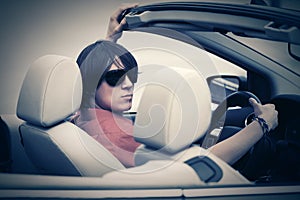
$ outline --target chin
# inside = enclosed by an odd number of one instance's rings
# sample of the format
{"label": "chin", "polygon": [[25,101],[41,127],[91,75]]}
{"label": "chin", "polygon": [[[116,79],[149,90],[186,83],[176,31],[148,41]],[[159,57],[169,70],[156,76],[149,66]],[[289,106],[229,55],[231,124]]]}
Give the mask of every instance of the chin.
{"label": "chin", "polygon": [[125,112],[131,109],[132,105],[130,104],[131,105],[126,105],[118,107],[119,108],[114,109],[115,112],[121,112],[119,113]]}
{"label": "chin", "polygon": [[131,106],[127,106],[126,109],[123,110],[123,112],[130,110],[132,106],[130,105]]}

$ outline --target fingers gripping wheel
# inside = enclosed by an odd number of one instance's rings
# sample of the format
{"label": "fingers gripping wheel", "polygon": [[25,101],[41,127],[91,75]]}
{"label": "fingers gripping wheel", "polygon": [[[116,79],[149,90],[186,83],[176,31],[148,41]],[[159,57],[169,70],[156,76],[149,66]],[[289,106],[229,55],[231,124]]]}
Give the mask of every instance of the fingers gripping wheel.
{"label": "fingers gripping wheel", "polygon": [[214,129],[214,128],[223,126],[222,120],[221,120],[224,116],[226,111],[229,107],[233,107],[238,106],[242,107],[251,106],[249,102],[249,98],[253,98],[259,103],[261,103],[258,97],[252,93],[247,91],[237,91],[227,96],[219,105],[215,110],[212,115],[212,119],[211,123],[210,130]]}
{"label": "fingers gripping wheel", "polygon": [[215,110],[212,115],[210,127],[203,141],[202,145],[204,148],[208,148],[214,145],[217,141],[220,136],[220,130],[218,134],[214,133],[213,134],[213,130],[219,129],[219,131],[221,127],[223,127],[225,119],[225,114],[228,108],[238,106],[243,107],[247,107],[251,106],[249,102],[249,98],[253,98],[259,103],[261,103],[260,99],[257,96],[250,92],[246,91],[237,91],[227,96],[219,105]]}

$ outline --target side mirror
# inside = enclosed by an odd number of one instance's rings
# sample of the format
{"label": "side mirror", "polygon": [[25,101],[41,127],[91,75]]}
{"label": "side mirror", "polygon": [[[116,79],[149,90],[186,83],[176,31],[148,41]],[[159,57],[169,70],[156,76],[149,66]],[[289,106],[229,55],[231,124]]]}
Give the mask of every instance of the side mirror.
{"label": "side mirror", "polygon": [[246,91],[247,89],[247,81],[246,77],[241,77],[230,75],[215,75],[217,76],[212,76],[207,78],[207,82],[211,92],[212,98],[212,102],[216,104],[218,104],[224,100],[226,96],[227,96],[237,91],[242,91],[240,90]]}
{"label": "side mirror", "polygon": [[289,55],[293,58],[298,61],[300,61],[300,45],[293,44],[289,43],[288,45],[288,49]]}

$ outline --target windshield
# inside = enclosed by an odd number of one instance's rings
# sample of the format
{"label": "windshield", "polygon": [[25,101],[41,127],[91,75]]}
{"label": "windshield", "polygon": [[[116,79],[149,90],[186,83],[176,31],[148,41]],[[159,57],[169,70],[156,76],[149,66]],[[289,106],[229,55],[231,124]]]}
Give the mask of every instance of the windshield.
{"label": "windshield", "polygon": [[275,41],[261,39],[255,38],[250,38],[237,36],[231,33],[227,35],[236,40],[237,40],[247,46],[251,47],[265,56],[286,67],[293,71],[295,73],[299,75],[300,75],[299,61],[296,60],[291,57],[288,52],[288,43]]}

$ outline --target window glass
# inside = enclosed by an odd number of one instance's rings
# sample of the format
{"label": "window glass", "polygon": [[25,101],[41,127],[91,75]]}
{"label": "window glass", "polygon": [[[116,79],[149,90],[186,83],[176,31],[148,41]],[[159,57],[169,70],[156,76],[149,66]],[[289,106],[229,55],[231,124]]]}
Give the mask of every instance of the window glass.
{"label": "window glass", "polygon": [[[139,100],[142,94],[143,90],[142,86],[152,79],[151,77],[155,71],[160,69],[163,67],[178,67],[195,70],[202,75],[206,79],[214,76],[229,75],[239,77],[243,77],[246,81],[246,71],[235,65],[202,49],[177,40],[153,34],[140,32],[124,32],[119,42],[132,52],[138,62],[139,68],[139,78],[137,83],[135,86],[135,92],[131,112],[135,112],[139,103]],[[209,85],[212,97],[212,110],[229,94],[238,90],[239,83],[237,78],[217,78],[210,82]]]}

